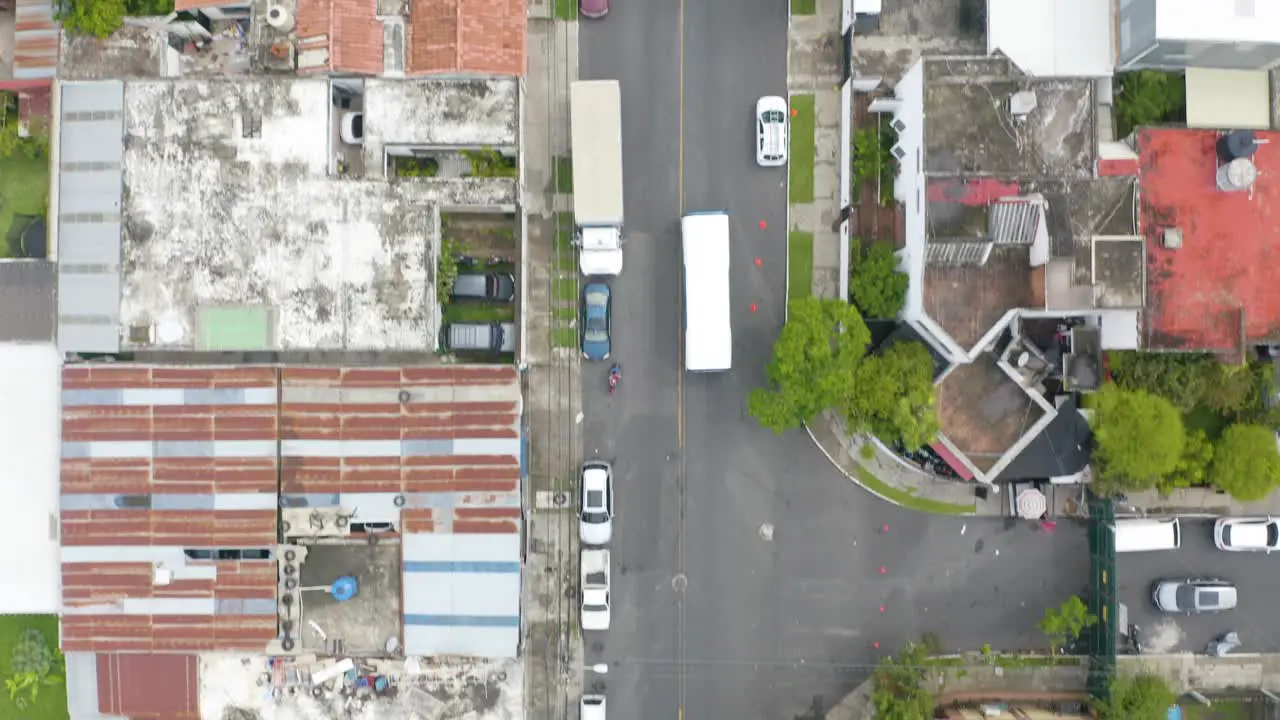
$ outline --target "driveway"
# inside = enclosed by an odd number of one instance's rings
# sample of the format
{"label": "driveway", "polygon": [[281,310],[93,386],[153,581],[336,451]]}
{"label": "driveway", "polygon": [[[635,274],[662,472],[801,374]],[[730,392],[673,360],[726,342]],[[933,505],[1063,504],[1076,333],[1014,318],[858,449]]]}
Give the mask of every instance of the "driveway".
{"label": "driveway", "polygon": [[[1213,520],[1182,519],[1182,544],[1178,550],[1170,551],[1119,554],[1117,558],[1118,602],[1127,605],[1129,622],[1139,625],[1146,653],[1201,652],[1212,639],[1231,630],[1239,631],[1243,645],[1238,652],[1259,653],[1280,652],[1280,627],[1274,621],[1273,604],[1280,595],[1280,552],[1271,554],[1222,552],[1214,546],[1212,536]],[[1151,597],[1151,586],[1157,580],[1189,577],[1216,577],[1235,582],[1239,592],[1239,606],[1235,611],[1192,616],[1161,613],[1154,608]]]}
{"label": "driveway", "polygon": [[[1086,586],[1088,559],[1083,530],[1065,524],[1051,537],[997,520],[938,519],[886,505],[839,474],[802,431],[776,436],[759,428],[745,411],[746,394],[764,381],[763,369],[784,318],[786,171],[754,166],[752,107],[761,94],[786,94],[787,5],[773,0],[650,0],[644,4],[615,2],[607,19],[580,24],[580,77],[621,80],[627,236],[625,271],[614,281],[615,359],[623,366],[623,384],[612,398],[605,389],[607,363],[583,367],[585,452],[614,461],[617,485],[612,626],[609,632],[586,636],[586,664],[611,663],[606,686],[612,718],[792,718],[827,709],[860,682],[879,656],[928,630],[948,648],[1025,647],[1042,643],[1035,626],[1045,607]],[[684,376],[680,368],[679,217],[684,210],[726,209],[731,213],[734,367],[731,373]]]}

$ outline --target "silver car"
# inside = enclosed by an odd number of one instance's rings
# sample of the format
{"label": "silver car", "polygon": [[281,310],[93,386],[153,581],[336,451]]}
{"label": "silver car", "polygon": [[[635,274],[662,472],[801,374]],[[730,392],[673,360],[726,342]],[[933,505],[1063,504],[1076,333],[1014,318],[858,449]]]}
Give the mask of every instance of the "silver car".
{"label": "silver car", "polygon": [[1200,579],[1164,580],[1157,582],[1153,588],[1153,601],[1157,608],[1165,612],[1193,614],[1217,612],[1236,608],[1238,599],[1236,587],[1227,581],[1209,578]]}
{"label": "silver car", "polygon": [[1280,521],[1270,517],[1262,518],[1224,518],[1216,521],[1214,529],[1214,538],[1216,546],[1222,551],[1258,551],[1269,553],[1280,548]]}
{"label": "silver car", "polygon": [[601,460],[590,460],[583,464],[580,482],[580,540],[585,545],[605,545],[611,540],[614,503],[612,484],[612,469],[610,464]]}

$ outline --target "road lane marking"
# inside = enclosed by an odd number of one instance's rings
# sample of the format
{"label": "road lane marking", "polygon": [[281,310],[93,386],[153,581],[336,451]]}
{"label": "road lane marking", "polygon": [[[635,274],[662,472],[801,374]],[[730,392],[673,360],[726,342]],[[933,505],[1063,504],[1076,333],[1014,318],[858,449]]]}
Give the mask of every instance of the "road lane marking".
{"label": "road lane marking", "polygon": [[[677,362],[677,421],[679,516],[677,539],[677,570],[683,578],[685,570],[685,550],[684,546],[685,526],[686,492],[684,365],[684,269],[681,246],[682,237],[677,237],[678,269],[677,311],[678,315]],[[684,64],[685,44],[684,22],[685,16],[685,0],[677,0],[678,6],[677,24],[678,42],[678,139],[677,189],[679,214],[682,218],[685,210],[684,174],[685,68]],[[686,674],[687,662],[685,601],[686,591],[677,593],[677,720],[684,720],[684,708],[686,693]]]}

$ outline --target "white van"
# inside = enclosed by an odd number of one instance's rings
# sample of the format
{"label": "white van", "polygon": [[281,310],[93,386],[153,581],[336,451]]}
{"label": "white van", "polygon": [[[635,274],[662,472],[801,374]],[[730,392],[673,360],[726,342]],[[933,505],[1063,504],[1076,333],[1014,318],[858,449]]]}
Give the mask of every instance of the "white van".
{"label": "white van", "polygon": [[606,720],[606,699],[604,695],[589,694],[581,696],[580,715],[580,720]]}
{"label": "white van", "polygon": [[1114,525],[1115,539],[1115,549],[1117,553],[1173,550],[1180,547],[1181,535],[1179,520],[1173,517],[1172,519],[1127,519],[1117,520]]}

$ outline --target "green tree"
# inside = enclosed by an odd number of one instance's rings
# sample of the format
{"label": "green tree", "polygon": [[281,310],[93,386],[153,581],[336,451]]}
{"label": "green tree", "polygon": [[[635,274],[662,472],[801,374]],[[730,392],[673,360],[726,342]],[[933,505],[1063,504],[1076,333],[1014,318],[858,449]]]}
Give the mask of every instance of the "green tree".
{"label": "green tree", "polygon": [[1147,125],[1185,120],[1185,80],[1178,74],[1145,70],[1134,72],[1120,73],[1117,77],[1117,85],[1114,99],[1118,136],[1122,138],[1126,137],[1134,130]]}
{"label": "green tree", "polygon": [[1198,353],[1171,353],[1128,351],[1108,352],[1108,366],[1113,380],[1120,388],[1128,390],[1143,390],[1166,399],[1182,412],[1188,412],[1200,402],[1211,380],[1218,370],[1218,363],[1211,355]]}
{"label": "green tree", "polygon": [[773,357],[767,367],[768,387],[753,390],[748,398],[748,411],[761,425],[780,433],[809,421],[824,410],[841,407],[840,399],[848,395],[854,374],[866,352],[871,336],[856,309],[840,300],[803,297],[789,302],[787,320],[773,349]]}
{"label": "green tree", "polygon": [[919,342],[906,341],[895,343],[862,361],[853,375],[853,383],[845,390],[843,410],[851,429],[868,431],[888,442],[899,442],[911,452],[935,440],[939,431],[939,422],[937,418],[933,359],[928,350]]}
{"label": "green tree", "polygon": [[1167,494],[1175,489],[1200,486],[1207,483],[1207,473],[1213,458],[1214,447],[1203,430],[1196,429],[1186,431],[1183,451],[1173,471],[1158,482],[1157,486],[1162,493]]}
{"label": "green tree", "polygon": [[1185,432],[1180,414],[1168,401],[1142,390],[1125,390],[1108,382],[1094,396],[1094,409],[1092,421],[1095,441],[1094,459],[1100,475],[1094,487],[1103,494],[1151,488],[1175,470],[1185,448]]}
{"label": "green tree", "polygon": [[437,272],[436,277],[437,299],[441,306],[450,300],[452,288],[459,271],[456,258],[458,251],[458,244],[450,238],[445,238],[442,243],[437,260]]}
{"label": "green tree", "polygon": [[1051,651],[1056,654],[1060,648],[1075,640],[1084,630],[1097,622],[1097,617],[1089,612],[1087,605],[1077,596],[1072,596],[1055,608],[1047,608],[1039,627],[1050,640]]}
{"label": "green tree", "polygon": [[1208,480],[1212,485],[1242,501],[1254,501],[1263,499],[1280,484],[1280,455],[1277,451],[1276,438],[1272,430],[1263,426],[1247,424],[1237,424],[1228,427],[1218,441],[1208,475]]}
{"label": "green tree", "polygon": [[[1202,404],[1223,416],[1231,417],[1247,410],[1254,401],[1256,384],[1254,368],[1250,366],[1230,365],[1215,362],[1201,399]],[[1273,370],[1268,366],[1268,374]]]}
{"label": "green tree", "polygon": [[1108,700],[1096,702],[1099,720],[1166,720],[1169,708],[1176,702],[1177,696],[1162,677],[1147,672],[1133,676],[1117,676],[1110,683]]}
{"label": "green tree", "polygon": [[73,33],[92,35],[104,39],[119,28],[128,12],[125,0],[61,0],[57,14],[63,29]]}
{"label": "green tree", "polygon": [[909,283],[908,275],[898,269],[899,261],[892,243],[879,241],[863,249],[853,261],[850,273],[850,288],[851,300],[860,310],[865,317],[881,319],[891,319],[897,317],[905,302]]}
{"label": "green tree", "polygon": [[895,656],[881,659],[872,676],[873,689],[871,698],[877,720],[919,720],[932,717],[935,706],[934,698],[928,687],[928,672],[925,664],[926,652],[924,645],[911,643]]}

